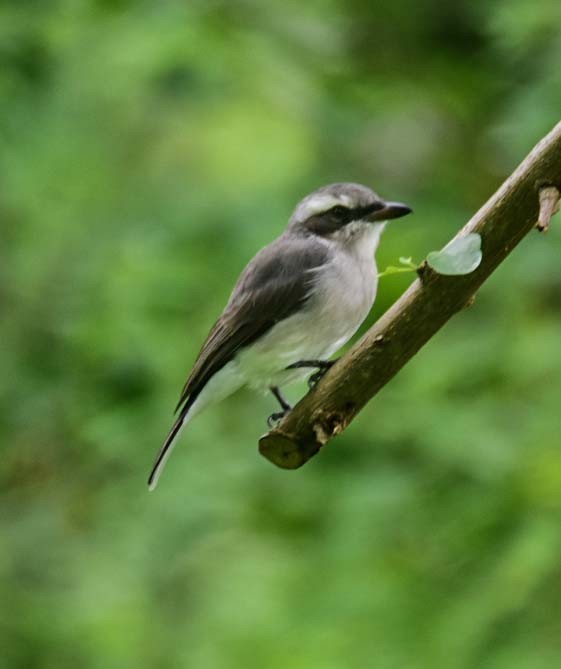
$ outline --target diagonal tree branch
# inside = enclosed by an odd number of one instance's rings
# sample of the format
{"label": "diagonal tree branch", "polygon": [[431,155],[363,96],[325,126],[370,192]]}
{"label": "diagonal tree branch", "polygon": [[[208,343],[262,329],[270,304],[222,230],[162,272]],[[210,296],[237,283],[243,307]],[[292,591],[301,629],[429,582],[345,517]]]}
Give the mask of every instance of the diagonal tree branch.
{"label": "diagonal tree branch", "polygon": [[477,290],[520,241],[535,227],[539,216],[541,229],[547,228],[547,223],[556,206],[551,204],[561,188],[561,121],[547,136],[543,138],[509,178],[458,234],[479,233],[482,239],[483,260],[477,270],[465,276],[443,276],[424,265],[419,277],[401,297],[373,326],[355,346],[330,369],[314,389],[303,398],[276,428],[261,437],[259,447],[261,454],[279,467],[293,469],[301,466],[332,438],[342,432],[362,408],[451,317],[471,302]]}

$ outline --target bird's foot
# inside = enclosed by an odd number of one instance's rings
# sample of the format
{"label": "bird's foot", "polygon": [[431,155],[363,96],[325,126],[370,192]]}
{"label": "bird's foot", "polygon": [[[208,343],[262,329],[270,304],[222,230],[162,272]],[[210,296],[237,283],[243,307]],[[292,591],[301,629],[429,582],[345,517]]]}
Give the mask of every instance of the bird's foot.
{"label": "bird's foot", "polygon": [[272,386],[270,389],[273,394],[279,403],[281,407],[282,411],[273,413],[268,417],[267,422],[269,428],[273,428],[291,411],[292,407],[283,395],[280,390],[277,386]]}
{"label": "bird's foot", "polygon": [[330,367],[331,368],[336,361],[336,360],[302,360],[288,366],[287,369],[305,368],[317,368],[318,371],[311,375],[308,380],[308,388],[313,389],[321,379]]}
{"label": "bird's foot", "polygon": [[309,377],[307,381],[307,384],[310,390],[314,388],[325,374],[329,368],[325,367],[320,369]]}
{"label": "bird's foot", "polygon": [[275,428],[282,419],[289,413],[290,409],[287,409],[282,411],[273,413],[267,418],[267,423],[269,428],[271,429]]}

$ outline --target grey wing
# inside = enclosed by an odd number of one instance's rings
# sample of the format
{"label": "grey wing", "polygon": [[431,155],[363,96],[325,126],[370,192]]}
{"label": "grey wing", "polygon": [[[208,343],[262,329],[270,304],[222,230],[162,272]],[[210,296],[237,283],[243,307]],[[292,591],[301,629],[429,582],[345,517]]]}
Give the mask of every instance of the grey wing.
{"label": "grey wing", "polygon": [[181,415],[185,414],[210,378],[233,358],[240,349],[249,345],[264,334],[276,323],[295,313],[307,300],[313,279],[310,271],[327,262],[329,252],[325,245],[312,237],[297,237],[284,235],[255,255],[240,277],[224,311],[211,330],[199,354],[182,392],[176,411],[181,410]]}

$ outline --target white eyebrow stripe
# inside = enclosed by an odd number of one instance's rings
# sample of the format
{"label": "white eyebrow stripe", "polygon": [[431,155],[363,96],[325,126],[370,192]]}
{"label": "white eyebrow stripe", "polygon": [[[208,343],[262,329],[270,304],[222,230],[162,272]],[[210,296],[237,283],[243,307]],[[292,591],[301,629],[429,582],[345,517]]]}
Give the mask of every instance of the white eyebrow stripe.
{"label": "white eyebrow stripe", "polygon": [[303,221],[314,215],[328,210],[335,206],[340,205],[347,207],[351,207],[351,202],[348,196],[343,194],[337,197],[330,194],[316,194],[309,201],[304,204],[303,209]]}

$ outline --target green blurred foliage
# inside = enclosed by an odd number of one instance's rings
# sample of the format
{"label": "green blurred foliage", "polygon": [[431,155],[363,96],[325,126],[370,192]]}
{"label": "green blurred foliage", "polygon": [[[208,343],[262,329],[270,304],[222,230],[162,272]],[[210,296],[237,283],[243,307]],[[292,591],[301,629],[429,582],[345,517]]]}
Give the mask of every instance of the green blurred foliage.
{"label": "green blurred foliage", "polygon": [[[281,231],[295,202],[313,188],[340,179],[368,183],[386,197],[411,203],[416,214],[389,227],[379,253],[379,267],[442,247],[558,119],[561,111],[561,6],[557,0],[474,0],[409,2],[206,0],[23,0],[0,3],[0,367],[1,507],[0,592],[0,667],[33,669],[152,667],[338,669],[343,667],[543,669],[561,665],[561,230],[557,219],[548,236],[530,235],[484,286],[474,307],[455,318],[363,412],[348,431],[301,471],[281,472],[257,455],[256,444],[274,400],[240,393],[202,415],[186,431],[156,494],[148,495],[145,480],[189,366],[245,261]],[[371,323],[408,286],[410,276],[383,278]]]}

